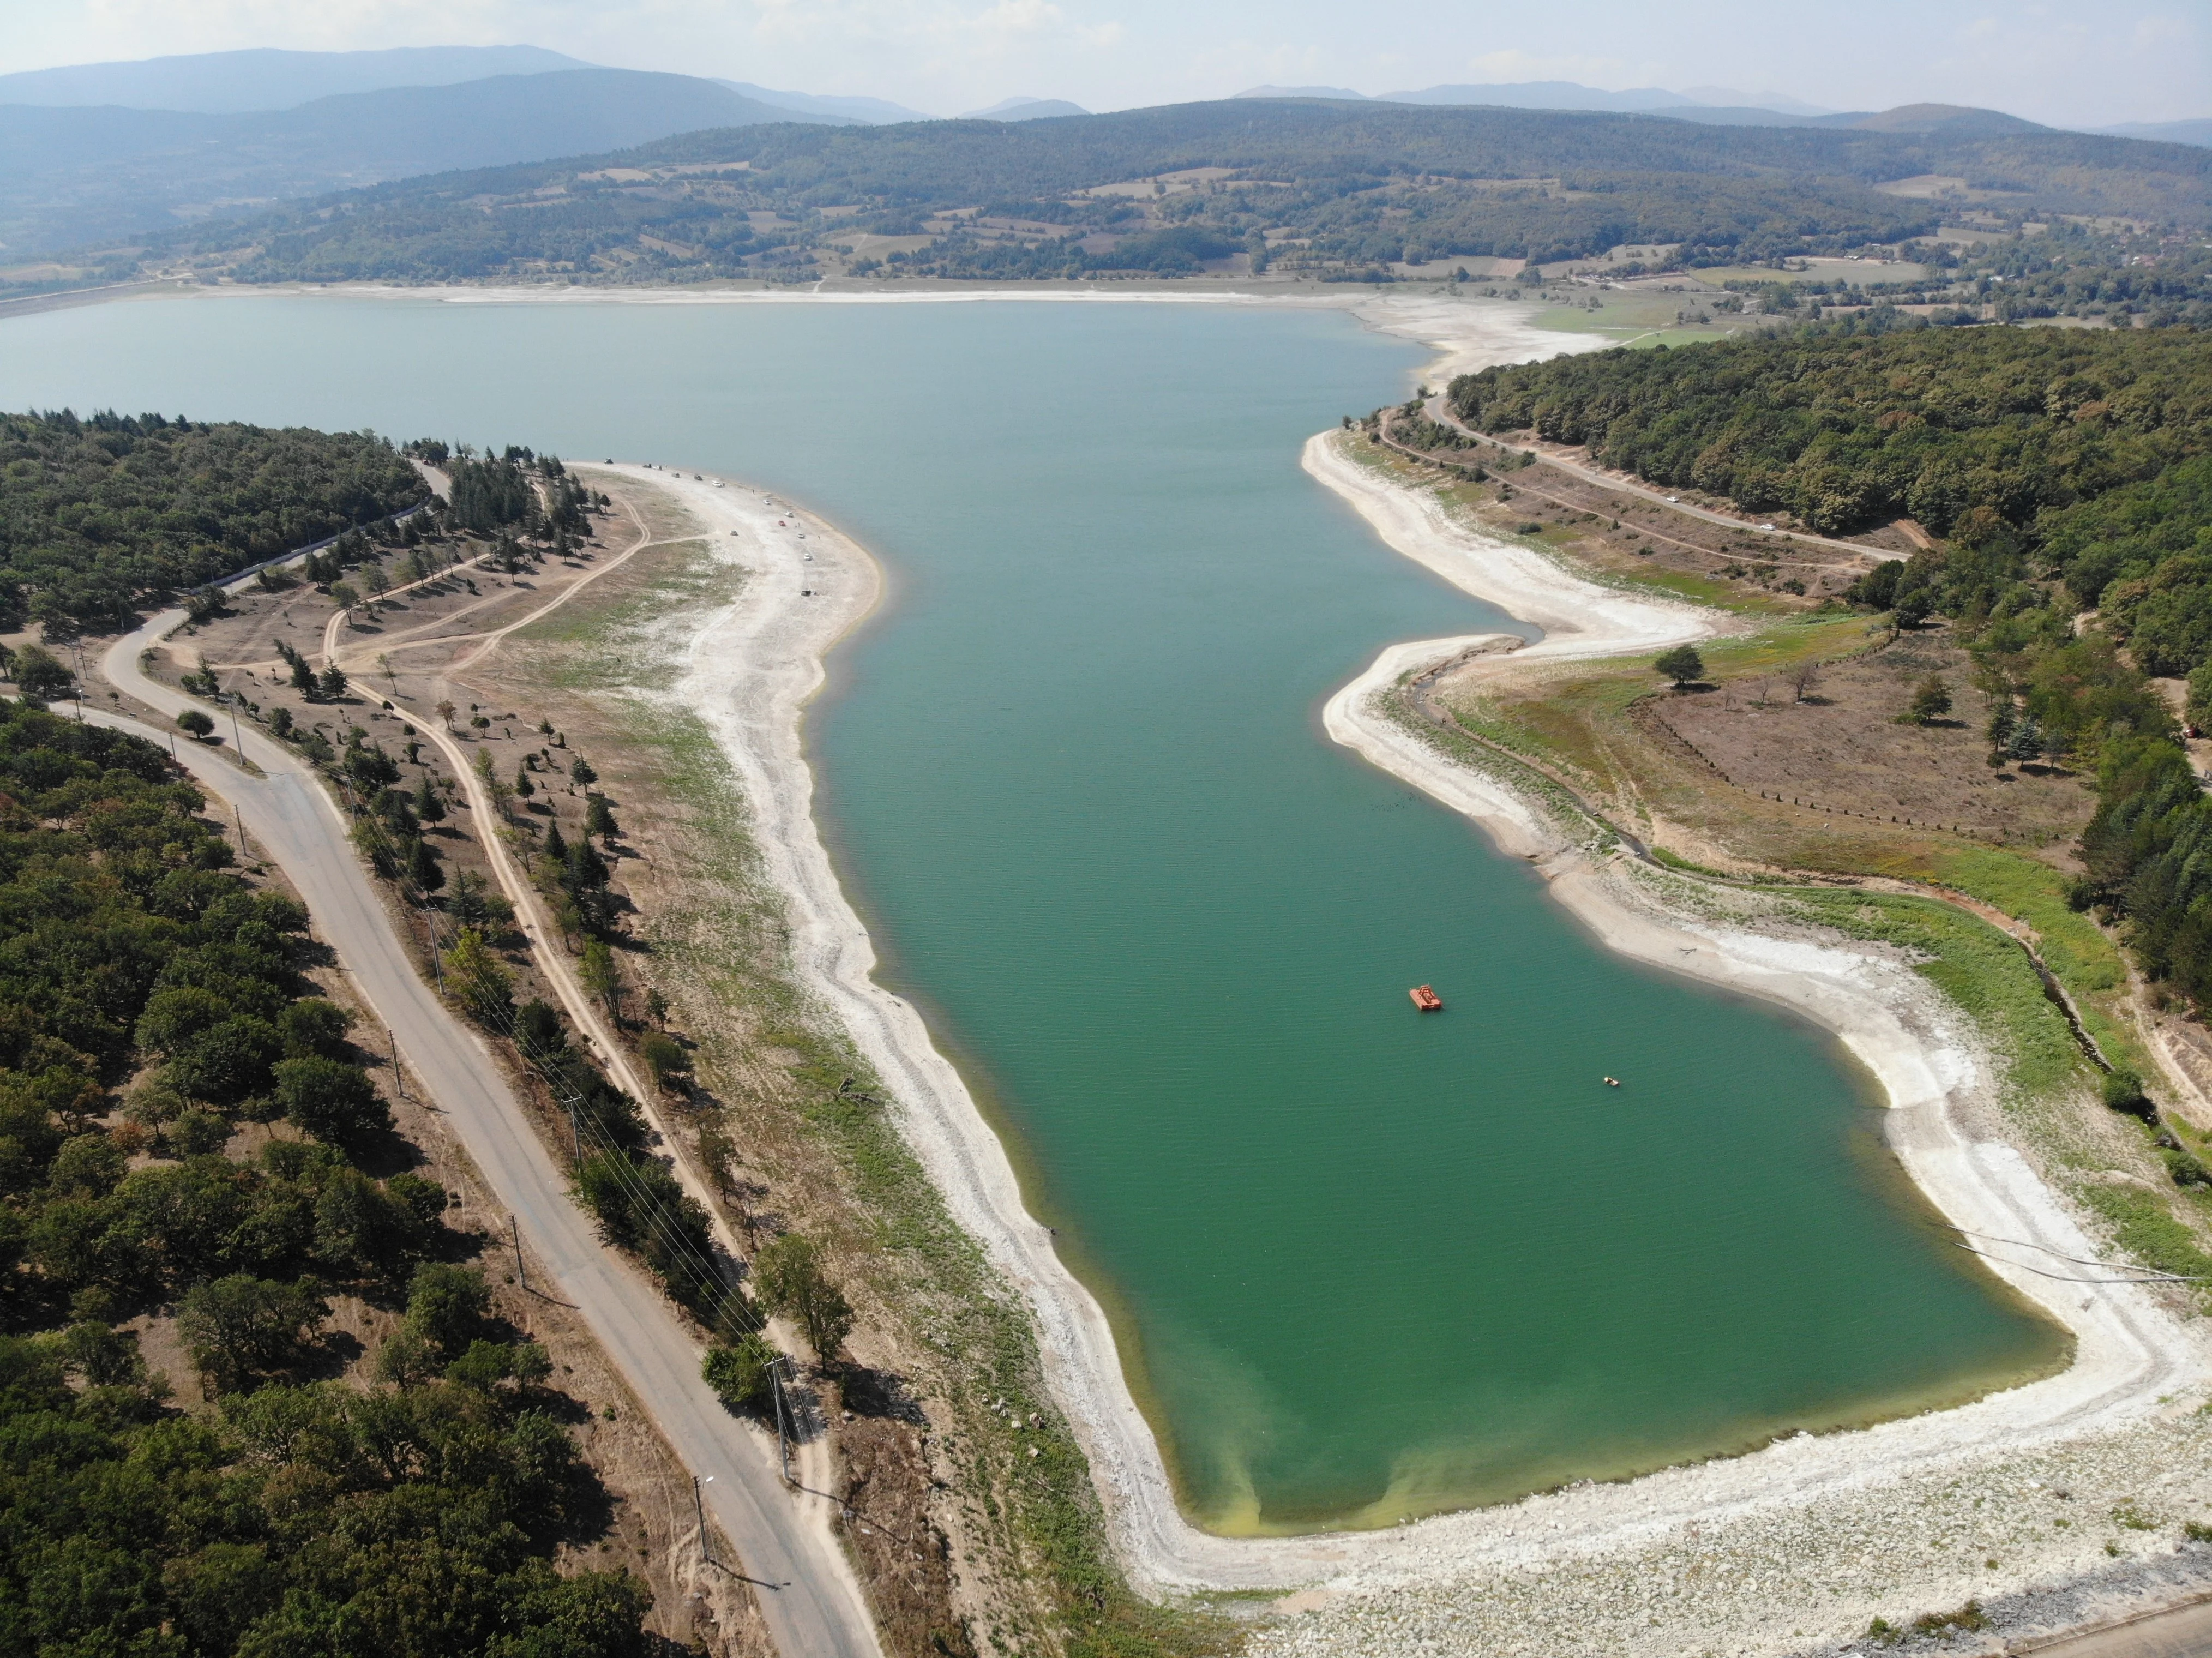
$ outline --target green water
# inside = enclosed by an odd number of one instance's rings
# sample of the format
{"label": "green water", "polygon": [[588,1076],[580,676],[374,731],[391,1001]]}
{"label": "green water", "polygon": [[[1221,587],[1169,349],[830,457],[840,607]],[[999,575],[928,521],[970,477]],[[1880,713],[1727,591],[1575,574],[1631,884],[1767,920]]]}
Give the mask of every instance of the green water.
{"label": "green water", "polygon": [[[99,405],[439,435],[720,468],[808,501],[878,550],[893,576],[887,610],[835,662],[836,691],[810,722],[835,847],[898,987],[918,999],[1015,1141],[1031,1198],[1116,1317],[1131,1374],[1196,1519],[1232,1531],[1371,1522],[1653,1467],[1963,1395],[2053,1359],[2057,1333],[1996,1297],[1904,1191],[1862,1084],[1817,1030],[1610,957],[1462,822],[1368,768],[1317,731],[1317,704],[1389,641],[1499,626],[1501,619],[1392,554],[1296,466],[1309,432],[1401,393],[1420,355],[1330,315],[1159,306],[526,307],[272,296],[112,305],[0,323],[0,406]],[[1419,1017],[1406,988],[1435,983],[1449,1011]]]}

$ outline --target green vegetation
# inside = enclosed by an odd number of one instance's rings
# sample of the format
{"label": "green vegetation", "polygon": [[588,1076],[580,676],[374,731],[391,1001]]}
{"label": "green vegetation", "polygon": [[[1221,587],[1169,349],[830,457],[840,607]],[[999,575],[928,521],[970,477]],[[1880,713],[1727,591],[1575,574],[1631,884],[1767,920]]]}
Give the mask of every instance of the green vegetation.
{"label": "green vegetation", "polygon": [[259,561],[414,507],[429,498],[428,487],[390,446],[371,435],[171,421],[155,413],[131,418],[102,412],[83,420],[66,411],[0,416],[0,629],[40,622],[51,631],[125,626],[142,599],[200,586]]}
{"label": "green vegetation", "polygon": [[1697,683],[1704,677],[1705,666],[1702,655],[1693,646],[1683,645],[1667,651],[1656,659],[1653,668],[1679,687]]}
{"label": "green vegetation", "polygon": [[[1629,244],[1676,244],[1690,263],[1730,264],[1905,240],[1936,228],[1934,205],[1875,191],[1877,181],[1930,173],[2003,180],[2017,212],[2129,214],[2200,225],[2212,211],[2212,158],[2187,148],[2052,132],[1916,135],[1807,128],[1714,127],[1629,115],[1239,99],[1033,123],[940,122],[874,128],[779,125],[696,131],[610,155],[410,179],[281,210],[241,225],[199,226],[155,239],[161,251],[227,257],[241,279],[448,281],[520,276],[663,281],[738,276],[811,281],[823,246],[863,236],[924,240],[860,262],[879,274],[1020,279],[1121,271],[1175,276],[1235,252],[1336,278],[1388,278],[1391,262],[1464,256],[1560,259]],[[1104,197],[1085,191],[1196,169],[1223,174]]]}
{"label": "green vegetation", "polygon": [[765,1338],[757,1333],[745,1335],[732,1344],[712,1346],[702,1363],[702,1376],[731,1411],[757,1413],[769,1409],[774,1400],[771,1368],[781,1355]]}
{"label": "green vegetation", "polygon": [[775,1240],[757,1252],[752,1267],[763,1297],[770,1309],[801,1327],[817,1354],[826,1360],[837,1355],[852,1326],[853,1311],[845,1297],[827,1274],[818,1247],[800,1235],[789,1234]]}
{"label": "green vegetation", "polygon": [[2212,838],[2212,806],[2179,745],[2159,737],[2108,744],[2100,774],[2100,805],[2081,842],[2088,872],[2074,896],[2081,907],[2103,902],[2130,918],[2132,938],[2146,973],[2177,985],[2200,1009],[2212,1006],[2212,877],[2203,868],[2203,849]]}
{"label": "green vegetation", "polygon": [[2151,479],[2212,446],[2212,337],[2190,331],[1913,330],[1872,335],[1848,323],[1644,353],[1617,350],[1486,370],[1454,380],[1449,399],[1460,419],[1487,433],[1533,429],[1549,441],[1589,446],[1595,459],[1658,483],[1710,490],[1756,513],[1787,509],[1822,533],[1851,534],[1908,514],[1936,535],[2041,537],[2039,518]]}
{"label": "green vegetation", "polygon": [[[490,1317],[481,1278],[449,1258],[465,1246],[442,1224],[446,1192],[397,1166],[405,1152],[347,1041],[344,1011],[304,991],[305,912],[231,874],[222,835],[197,815],[203,799],[150,743],[9,702],[0,706],[0,1597],[9,1651],[188,1655],[295,1652],[613,1658],[642,1652],[646,1591],[619,1574],[559,1575],[555,1554],[604,1530],[606,1498],[540,1393],[545,1357]],[[383,1384],[361,1388],[327,1381],[345,1362],[323,1330],[335,1296],[406,1304],[403,1331],[377,1357]],[[170,1309],[215,1406],[180,1412],[121,1321]],[[271,1135],[252,1157],[223,1155],[240,1125],[285,1117],[311,1138]],[[136,1079],[119,1116],[114,1091]]]}

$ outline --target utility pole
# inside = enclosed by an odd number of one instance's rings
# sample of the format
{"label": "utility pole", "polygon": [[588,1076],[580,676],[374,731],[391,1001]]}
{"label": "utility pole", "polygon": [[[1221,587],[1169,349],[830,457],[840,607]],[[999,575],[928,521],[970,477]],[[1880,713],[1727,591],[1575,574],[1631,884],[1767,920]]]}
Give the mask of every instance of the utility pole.
{"label": "utility pole", "polygon": [[519,1229],[519,1219],[511,1212],[510,1217],[510,1229],[517,1263],[518,1275],[521,1286],[526,1293],[529,1290],[526,1269],[520,1242]]}
{"label": "utility pole", "polygon": [[788,1362],[787,1357],[780,1355],[769,1367],[776,1409],[780,1459],[783,1480],[788,1485],[794,1484],[790,1469],[785,1398],[782,1382],[783,1368]]}
{"label": "utility pole", "polygon": [[396,1035],[387,1026],[387,1040],[390,1047],[396,1091],[401,1099],[405,1099],[404,1077],[396,1045]]}
{"label": "utility pole", "polygon": [[242,859],[247,855],[246,833],[243,827],[242,812],[237,803],[234,800],[234,815],[239,841],[240,853]]}
{"label": "utility pole", "polygon": [[704,1482],[696,1474],[693,1479],[696,1511],[699,1531],[702,1557],[708,1564],[714,1564],[710,1538],[703,1512],[702,1483],[709,1483],[714,1477],[709,1475]]}
{"label": "utility pole", "polygon": [[430,951],[439,994],[442,1001],[446,993],[443,987],[441,957],[434,911],[426,911],[425,914],[430,938]]}
{"label": "utility pole", "polygon": [[580,1171],[581,1160],[580,1133],[576,1108],[574,1103],[570,1102],[568,1108],[571,1119],[572,1134],[572,1151],[574,1166]]}
{"label": "utility pole", "polygon": [[243,759],[242,738],[240,735],[237,712],[239,705],[245,700],[242,690],[233,689],[228,697],[234,727],[234,751]]}

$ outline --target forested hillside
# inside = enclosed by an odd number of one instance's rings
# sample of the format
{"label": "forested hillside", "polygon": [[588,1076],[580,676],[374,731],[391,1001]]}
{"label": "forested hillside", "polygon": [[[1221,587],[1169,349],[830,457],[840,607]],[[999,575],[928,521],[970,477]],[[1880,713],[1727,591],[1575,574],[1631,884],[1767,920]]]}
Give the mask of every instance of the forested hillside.
{"label": "forested hillside", "polygon": [[1649,353],[1618,350],[1461,376],[1448,394],[1460,417],[1490,432],[1534,431],[1657,483],[1710,491],[1758,513],[1788,511],[1830,532],[1851,532],[1908,513],[1941,540],[1861,580],[1850,596],[1911,629],[1940,620],[1966,646],[1996,711],[1988,735],[1993,756],[2023,755],[2099,775],[2100,806],[2080,847],[2087,867],[2074,899],[2120,920],[2148,971],[2212,1011],[2212,805],[2180,745],[2175,714],[2148,677],[2187,677],[2189,719],[2212,726],[2212,333],[2191,329],[1918,328],[1871,332],[1849,322]]}
{"label": "forested hillside", "polygon": [[[836,129],[781,125],[690,133],[611,156],[399,182],[276,213],[243,228],[174,233],[159,248],[220,257],[246,280],[450,280],[533,274],[662,280],[752,274],[814,276],[812,249],[854,234],[921,237],[896,262],[915,275],[1054,276],[1133,268],[1168,275],[1236,251],[1328,269],[1437,257],[1565,258],[1627,243],[1680,243],[1688,261],[1759,259],[1905,239],[1937,223],[1934,204],[1875,191],[1877,182],[1929,173],[1965,178],[2009,212],[2131,214],[2197,227],[2212,219],[2212,151],[2051,131],[1948,135],[1797,128],[1710,127],[1644,116],[1265,100],[1238,100],[1014,124],[963,121]],[[1092,187],[1207,168],[1199,187],[1085,197]],[[1145,239],[1186,231],[1179,249]]]}
{"label": "forested hillside", "polygon": [[431,493],[418,473],[386,443],[370,435],[100,413],[82,419],[65,411],[0,415],[0,629],[39,621],[52,629],[119,625],[142,600],[207,583],[246,565],[422,503]]}
{"label": "forested hillside", "polygon": [[1822,331],[1765,335],[1676,349],[1615,350],[1487,370],[1454,380],[1449,398],[1461,420],[1491,433],[1531,429],[1550,441],[1589,446],[1595,459],[1656,482],[1727,495],[1751,512],[1789,511],[1824,533],[1853,533],[1905,515],[1945,537],[1974,508],[1986,509],[2016,532],[2033,532],[2039,513],[2092,498],[2118,484],[2149,479],[2212,441],[2212,336],[2188,330],[1915,329],[1875,334],[1847,325]]}
{"label": "forested hillside", "polygon": [[[622,1574],[556,1572],[555,1553],[599,1534],[610,1502],[556,1413],[568,1403],[543,1390],[547,1357],[492,1315],[487,1287],[443,1219],[446,1191],[409,1171],[386,1107],[347,1040],[348,1016],[301,976],[310,951],[304,911],[228,871],[231,853],[168,758],[149,742],[56,717],[27,702],[0,703],[0,1648],[25,1654],[483,1655],[610,1658],[643,1652],[646,1591]],[[349,1350],[324,1330],[340,1297],[405,1309],[358,1386],[338,1382]],[[163,1322],[190,1356],[185,1374],[149,1374],[134,1330]]]}

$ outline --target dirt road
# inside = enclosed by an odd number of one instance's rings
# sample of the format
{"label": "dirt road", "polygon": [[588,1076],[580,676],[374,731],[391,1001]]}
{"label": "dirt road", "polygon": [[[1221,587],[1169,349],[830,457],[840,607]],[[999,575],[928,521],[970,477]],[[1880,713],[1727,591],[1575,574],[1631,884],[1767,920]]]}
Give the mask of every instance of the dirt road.
{"label": "dirt road", "polygon": [[[669,1443],[703,1480],[707,1505],[740,1557],[737,1569],[753,1582],[766,1624],[787,1658],[877,1658],[879,1650],[870,1614],[839,1543],[806,1517],[781,1484],[772,1442],[730,1417],[698,1376],[702,1351],[658,1293],[599,1242],[593,1225],[568,1195],[566,1179],[536,1138],[489,1052],[422,981],[346,838],[349,825],[303,760],[252,727],[242,732],[243,756],[264,774],[254,777],[215,749],[180,741],[177,752],[203,786],[236,808],[253,839],[284,870],[370,1007],[393,1032],[411,1084],[451,1115],[462,1143],[493,1189],[518,1218],[533,1284],[576,1305]],[[185,619],[171,610],[109,647],[102,665],[110,683],[170,718],[192,701],[143,672],[139,657]],[[148,734],[141,723],[88,708],[87,720]]]}
{"label": "dirt road", "polygon": [[1741,532],[1771,536],[1776,543],[1820,547],[1847,553],[1869,568],[1889,556],[1876,549],[1800,531],[1763,529],[1759,523],[1745,518],[1721,513],[1681,501],[1662,491],[1568,459],[1538,446],[1510,445],[1465,425],[1452,415],[1443,398],[1430,398],[1424,409],[1432,421],[1471,440],[1506,452],[1534,454],[1540,462],[1593,485],[1667,507],[1673,512]]}

